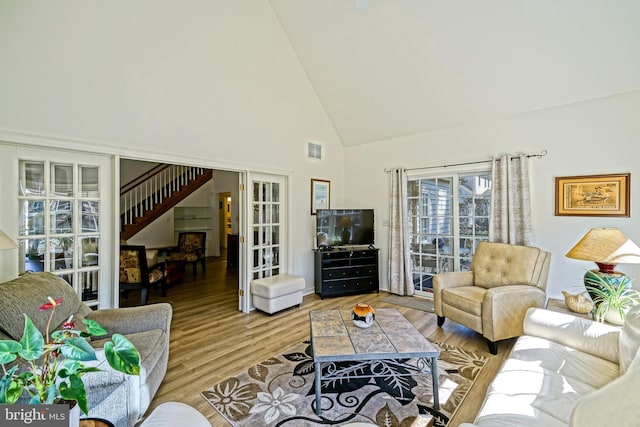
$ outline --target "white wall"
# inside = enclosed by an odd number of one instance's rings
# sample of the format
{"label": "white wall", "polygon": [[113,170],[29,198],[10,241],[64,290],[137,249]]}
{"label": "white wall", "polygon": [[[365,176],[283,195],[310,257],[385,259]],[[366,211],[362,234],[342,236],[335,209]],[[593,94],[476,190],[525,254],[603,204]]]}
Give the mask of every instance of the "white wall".
{"label": "white wall", "polygon": [[[16,159],[17,153],[16,147],[4,145],[0,144],[0,187],[3,200],[0,204],[0,228],[17,244],[18,225],[19,221],[17,219],[19,206],[17,197],[18,193],[18,187],[16,186],[19,171]],[[17,277],[18,273],[18,248],[14,249],[0,250],[0,283]]]}
{"label": "white wall", "polygon": [[[383,219],[388,219],[388,196],[389,178],[383,169],[394,167],[411,168],[481,160],[508,153],[538,153],[546,149],[550,153],[544,158],[531,160],[531,171],[535,240],[537,245],[553,253],[548,288],[552,296],[561,297],[561,289],[574,289],[581,285],[584,270],[596,267],[593,263],[567,259],[564,255],[591,227],[616,227],[640,245],[640,181],[639,145],[640,137],[640,92],[630,93],[493,121],[473,124],[345,149],[345,206],[376,206],[376,241],[381,250],[381,281],[387,286],[388,228],[382,226]],[[554,216],[554,177],[631,172],[631,218],[606,218]],[[637,279],[636,287],[640,287],[640,265],[620,265],[618,269]]]}
{"label": "white wall", "polygon": [[141,176],[155,167],[158,166],[158,163],[152,162],[143,162],[135,160],[121,159],[120,162],[120,185],[122,186],[128,184],[141,177]]}
{"label": "white wall", "polygon": [[[0,141],[27,141],[117,154],[134,159],[205,166],[215,169],[248,170],[283,173],[291,175],[294,258],[291,273],[304,275],[312,287],[313,217],[309,214],[310,182],[311,177],[332,180],[332,201],[340,203],[343,192],[343,148],[267,2],[218,0],[179,2],[164,0],[89,2],[74,0],[55,3],[33,0],[16,2],[0,0],[0,57],[4,63],[0,70]],[[307,139],[323,142],[326,158],[323,162],[309,162],[305,156]],[[0,218],[0,223],[13,220],[15,212]],[[2,189],[11,195],[15,189]]]}

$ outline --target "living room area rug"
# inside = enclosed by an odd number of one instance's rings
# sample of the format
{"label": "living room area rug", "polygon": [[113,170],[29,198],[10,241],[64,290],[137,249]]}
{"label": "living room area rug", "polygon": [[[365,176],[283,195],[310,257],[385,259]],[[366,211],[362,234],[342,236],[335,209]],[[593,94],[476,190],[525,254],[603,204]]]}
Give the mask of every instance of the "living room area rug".
{"label": "living room area rug", "polygon": [[[468,351],[445,344],[435,343],[441,350],[438,362],[440,409],[433,409],[433,395],[430,374],[414,374],[407,376],[408,370],[400,363],[390,360],[324,363],[323,369],[335,370],[340,369],[347,380],[322,380],[322,413],[319,417],[315,412],[314,366],[309,340],[217,384],[201,393],[202,397],[234,427],[285,426],[289,427],[335,425],[353,422],[366,422],[387,427],[409,426],[419,414],[433,416],[433,426],[444,427],[465,396],[489,358],[477,352]],[[412,363],[414,359],[403,359],[399,362]],[[375,378],[367,377],[373,373],[377,374]]]}

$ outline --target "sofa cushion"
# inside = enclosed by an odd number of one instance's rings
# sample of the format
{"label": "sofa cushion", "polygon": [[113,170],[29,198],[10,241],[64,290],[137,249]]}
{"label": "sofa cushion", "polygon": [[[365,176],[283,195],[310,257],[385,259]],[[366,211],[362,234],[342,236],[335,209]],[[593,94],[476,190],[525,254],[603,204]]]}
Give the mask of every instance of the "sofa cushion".
{"label": "sofa cushion", "polygon": [[[163,349],[168,349],[167,336],[160,328],[147,331],[129,334],[124,336],[131,341],[140,354],[140,362],[141,366],[140,375],[140,383],[144,384],[146,381],[146,374],[153,370],[163,354]],[[108,339],[91,341],[91,345],[95,348],[102,348]]]}
{"label": "sofa cushion", "polygon": [[474,286],[465,286],[467,287],[462,287],[446,289],[442,293],[442,302],[448,305],[459,309],[466,313],[470,313],[476,316],[482,316],[482,304],[484,296],[487,291],[485,288]]}
{"label": "sofa cushion", "polygon": [[15,340],[20,340],[24,329],[24,318],[23,313],[28,315],[40,332],[44,335],[51,310],[39,311],[40,306],[48,302],[47,295],[55,299],[62,297],[64,301],[56,309],[51,322],[51,331],[55,330],[72,315],[76,316],[76,324],[92,311],[81,302],[72,287],[63,279],[51,273],[43,272],[39,273],[27,273],[14,280],[0,284],[0,331]]}
{"label": "sofa cushion", "polygon": [[522,246],[498,243],[481,242],[478,247],[472,259],[471,269],[474,274],[474,285],[486,288],[508,285],[530,285],[535,286],[539,279],[540,269],[536,267],[546,255],[541,249],[534,247]]}
{"label": "sofa cushion", "polygon": [[481,426],[512,426],[521,425],[546,427],[568,425],[572,409],[582,397],[618,378],[618,365],[612,362],[545,339],[531,336],[523,336],[518,339],[510,355],[489,387],[485,402],[474,424]]}

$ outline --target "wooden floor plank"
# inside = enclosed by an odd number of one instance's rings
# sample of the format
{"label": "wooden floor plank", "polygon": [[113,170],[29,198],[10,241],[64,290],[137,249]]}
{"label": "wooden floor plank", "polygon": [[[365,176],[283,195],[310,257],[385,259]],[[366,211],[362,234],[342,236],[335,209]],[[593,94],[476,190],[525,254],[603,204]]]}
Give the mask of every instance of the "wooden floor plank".
{"label": "wooden floor plank", "polygon": [[[159,290],[151,290],[148,302],[170,302],[174,310],[171,333],[168,371],[158,392],[152,402],[149,411],[165,401],[178,401],[191,405],[205,415],[214,427],[228,427],[228,423],[200,396],[200,392],[229,377],[309,338],[309,311],[323,309],[349,309],[360,301],[376,307],[395,307],[419,330],[431,340],[481,352],[491,358],[467,397],[454,415],[449,425],[456,426],[463,422],[472,421],[482,402],[488,385],[513,344],[512,340],[500,343],[498,356],[492,356],[487,350],[486,341],[476,333],[447,320],[442,328],[437,327],[435,315],[424,311],[393,305],[383,301],[388,294],[383,292],[336,298],[322,299],[314,294],[305,296],[301,307],[287,310],[271,316],[258,311],[245,314],[238,311],[238,274],[234,269],[227,270],[224,256],[208,260],[206,274],[199,269],[195,279],[189,271],[182,283],[169,289],[166,297],[161,297]],[[121,306],[134,305],[139,302],[139,296],[134,293],[121,300]]]}

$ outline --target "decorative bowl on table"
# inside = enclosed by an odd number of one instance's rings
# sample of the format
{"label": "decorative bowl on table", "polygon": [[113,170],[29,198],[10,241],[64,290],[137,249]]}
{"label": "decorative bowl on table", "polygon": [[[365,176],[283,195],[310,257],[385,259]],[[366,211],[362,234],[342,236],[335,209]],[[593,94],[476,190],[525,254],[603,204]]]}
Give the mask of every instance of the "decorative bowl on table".
{"label": "decorative bowl on table", "polygon": [[367,328],[372,326],[375,320],[375,312],[372,306],[362,303],[358,303],[353,307],[352,312],[352,319],[354,324],[359,327],[363,328]]}

